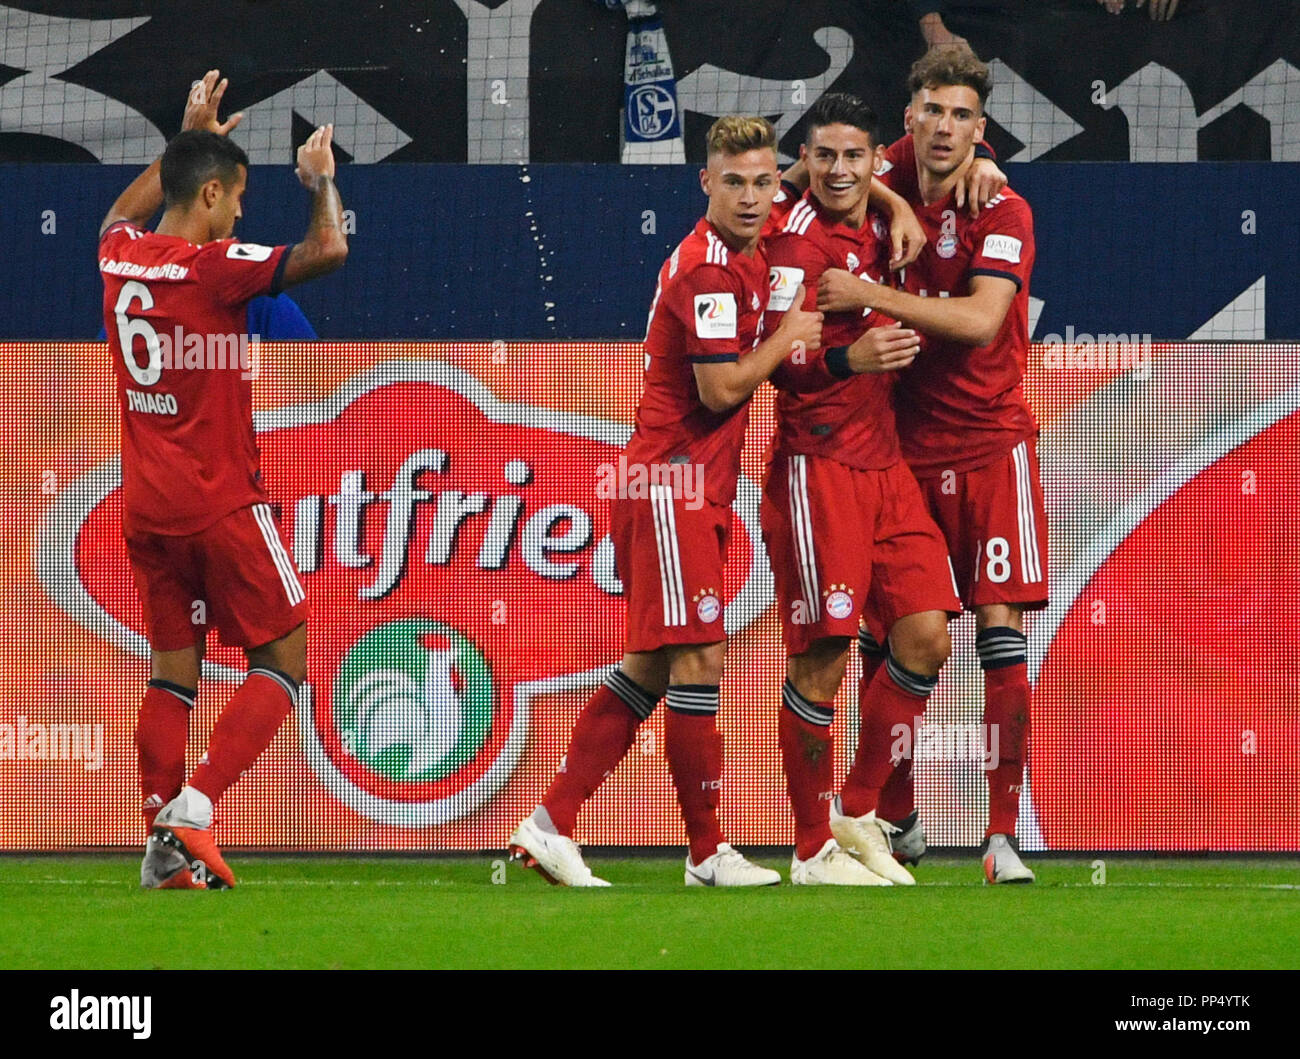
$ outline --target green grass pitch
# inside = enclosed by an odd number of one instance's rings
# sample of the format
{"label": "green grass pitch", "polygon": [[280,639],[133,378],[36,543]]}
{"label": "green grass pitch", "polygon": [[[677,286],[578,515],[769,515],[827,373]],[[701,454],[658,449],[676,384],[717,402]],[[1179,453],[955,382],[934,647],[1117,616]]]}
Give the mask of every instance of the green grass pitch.
{"label": "green grass pitch", "polygon": [[[841,889],[778,887],[746,891],[684,888],[680,858],[589,856],[589,864],[615,885],[606,890],[565,890],[494,856],[429,859],[230,857],[241,884],[231,892],[143,892],[138,889],[138,858],[119,855],[0,857],[0,969],[291,968],[1024,968],[1294,968],[1296,937],[1300,936],[1300,862],[1256,859],[1106,860],[1104,885],[1094,883],[1093,859],[1033,861],[1040,882],[1029,886],[985,887],[976,857],[930,857],[921,865],[916,888]],[[767,856],[759,861],[788,873],[788,860]],[[179,937],[202,938],[202,945],[179,945]]]}

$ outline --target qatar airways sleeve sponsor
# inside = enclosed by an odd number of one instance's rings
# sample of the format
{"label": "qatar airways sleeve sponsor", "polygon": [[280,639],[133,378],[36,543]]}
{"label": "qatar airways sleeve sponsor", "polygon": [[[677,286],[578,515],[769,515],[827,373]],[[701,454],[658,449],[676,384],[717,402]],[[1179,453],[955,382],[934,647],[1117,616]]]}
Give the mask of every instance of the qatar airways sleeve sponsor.
{"label": "qatar airways sleeve sponsor", "polygon": [[268,260],[274,251],[275,247],[249,243],[232,243],[227,248],[226,257],[236,261],[263,262]]}
{"label": "qatar airways sleeve sponsor", "polygon": [[985,237],[980,254],[986,258],[1002,260],[1014,264],[1020,263],[1023,241],[1010,235],[993,234]]}
{"label": "qatar airways sleeve sponsor", "polygon": [[971,272],[1004,276],[1014,281],[1018,287],[1023,287],[1029,280],[1035,257],[1032,217],[1027,203],[1015,196],[998,195],[987,205],[972,236]]}

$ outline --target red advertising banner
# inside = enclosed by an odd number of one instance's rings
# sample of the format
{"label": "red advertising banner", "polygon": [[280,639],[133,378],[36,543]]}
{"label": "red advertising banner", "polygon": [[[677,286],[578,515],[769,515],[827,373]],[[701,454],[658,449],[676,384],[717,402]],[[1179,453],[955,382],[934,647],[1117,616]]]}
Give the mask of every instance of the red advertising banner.
{"label": "red advertising banner", "polygon": [[[609,538],[608,498],[638,395],[643,358],[637,343],[324,343],[263,345],[254,389],[264,473],[310,602],[308,677],[298,708],[257,765],[217,808],[222,845],[294,850],[498,850],[553,777],[579,708],[622,653],[624,609]],[[1051,607],[1030,619],[1034,747],[1021,807],[1025,849],[1300,849],[1300,553],[1295,459],[1300,422],[1294,346],[1201,344],[1092,347],[1034,347],[1028,387],[1043,429],[1040,448],[1049,515]],[[0,850],[138,845],[143,838],[131,731],[148,674],[148,650],[121,534],[116,410],[104,343],[2,343],[5,514],[0,607],[8,637],[0,702]],[[775,733],[785,661],[757,516],[763,450],[773,426],[770,393],[755,398],[722,595],[730,638],[720,720],[726,746],[723,823],[737,843],[786,844],[792,837]],[[934,845],[975,845],[983,835],[981,685],[969,616],[954,626],[957,648],[916,734],[918,802]],[[684,841],[655,716],[579,820],[579,842],[662,846]],[[190,735],[191,765],[242,673],[242,656],[212,636]],[[836,714],[837,767],[846,770],[855,734],[854,662]]]}

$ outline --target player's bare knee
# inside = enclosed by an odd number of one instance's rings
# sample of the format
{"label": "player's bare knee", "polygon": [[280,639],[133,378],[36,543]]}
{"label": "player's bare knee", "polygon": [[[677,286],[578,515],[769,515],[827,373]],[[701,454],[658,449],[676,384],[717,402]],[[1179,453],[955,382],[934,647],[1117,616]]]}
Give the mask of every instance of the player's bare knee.
{"label": "player's bare knee", "polygon": [[1023,633],[1023,610],[1019,605],[998,603],[978,606],[975,609],[977,631],[981,632],[990,628],[1011,628]]}
{"label": "player's bare knee", "polygon": [[306,626],[303,624],[279,639],[258,647],[250,649],[246,652],[250,667],[267,667],[277,670],[292,679],[299,686],[306,680]]}
{"label": "player's bare knee", "polygon": [[687,645],[669,648],[669,683],[676,685],[688,684],[709,685],[721,684],[725,655],[725,641],[713,644]]}
{"label": "player's bare knee", "polygon": [[933,632],[926,643],[928,654],[928,665],[926,671],[937,675],[951,655],[952,645],[950,634],[945,624]]}
{"label": "player's bare knee", "polygon": [[916,671],[931,675],[937,675],[951,655],[952,643],[946,622],[927,629],[924,637],[918,645],[922,658],[922,666]]}
{"label": "player's bare knee", "polygon": [[929,676],[937,675],[951,654],[951,639],[945,616],[938,611],[921,615],[913,615],[897,623],[889,634],[890,650],[900,665],[913,672]]}
{"label": "player's bare knee", "polygon": [[666,652],[660,650],[649,652],[629,652],[625,653],[620,669],[627,678],[645,690],[660,697],[665,694],[669,678],[669,660]]}
{"label": "player's bare knee", "polygon": [[201,642],[194,647],[171,651],[151,651],[150,679],[162,680],[181,687],[190,688],[197,688],[199,683],[202,654]]}
{"label": "player's bare knee", "polygon": [[849,640],[845,638],[830,638],[815,642],[805,653],[790,656],[787,665],[787,674],[796,692],[813,702],[825,702],[833,700],[841,685],[847,665]]}

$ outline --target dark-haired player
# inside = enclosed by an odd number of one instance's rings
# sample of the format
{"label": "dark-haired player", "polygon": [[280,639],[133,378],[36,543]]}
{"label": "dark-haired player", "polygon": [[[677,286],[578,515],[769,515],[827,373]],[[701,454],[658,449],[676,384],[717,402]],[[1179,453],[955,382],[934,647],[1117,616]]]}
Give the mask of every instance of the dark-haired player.
{"label": "dark-haired player", "polygon": [[[763,317],[769,296],[768,266],[759,240],[779,186],[774,127],[764,118],[731,116],[718,119],[708,133],[708,162],[699,179],[709,202],[707,213],[661,268],[648,322],[645,381],[625,459],[646,468],[653,484],[648,498],[628,496],[611,502],[612,539],[627,606],[627,648],[621,664],[582,709],[558,773],[537,809],[521,822],[509,840],[511,854],[555,882],[573,886],[609,885],[590,873],[572,836],[579,809],[628,752],[638,727],[666,694],[665,751],[690,841],[684,876],[687,885],[750,886],[779,883],[779,873],[751,864],[726,841],[718,823],[723,745],[716,721],[725,650],[723,570],[750,396],[794,348],[818,349],[822,316],[817,310],[788,312],[777,331],[764,340]],[[670,483],[682,481],[681,465],[693,465],[703,478],[703,496],[690,499]]]}
{"label": "dark-haired player", "polygon": [[[946,621],[959,610],[945,543],[900,452],[890,397],[895,372],[911,364],[920,343],[916,332],[862,311],[827,313],[821,342],[826,353],[791,358],[771,378],[777,389],[777,431],[764,486],[762,524],[775,576],[788,662],[779,723],[782,757],[795,820],[796,846],[790,879],[797,884],[872,885],[913,883],[912,876],[890,855],[891,824],[875,814],[879,790],[892,771],[893,727],[920,714],[951,649]],[[794,304],[792,293],[806,285],[808,303],[815,299],[815,283],[826,269],[847,268],[862,286],[883,281],[889,265],[883,223],[867,206],[877,155],[876,116],[858,97],[832,92],[821,97],[808,113],[806,142],[800,149],[810,188],[765,239],[774,282],[769,318]],[[889,635],[893,655],[876,673],[864,698],[857,756],[839,796],[835,798],[830,729],[833,705],[865,609],[878,616]]]}
{"label": "dark-haired player", "polygon": [[[135,731],[146,822],[151,828],[140,873],[147,888],[224,888],[235,882],[210,833],[213,803],[253,764],[291,710],[306,669],[306,599],[262,482],[252,420],[249,366],[226,354],[243,331],[248,300],[332,272],[347,256],[328,125],[317,129],[297,153],[297,176],[313,195],[310,225],[302,241],[291,247],[242,243],[232,238],[247,183],[248,158],[226,135],[242,115],[220,124],[216,114],[227,83],[213,70],[191,91],[182,130],[157,160],[121,194],[107,214],[100,231],[99,268],[104,285],[104,314],[121,411],[123,526],[151,649],[151,676]],[[245,648],[250,673],[223,710],[197,767],[186,784],[185,759],[189,713],[194,704],[208,625],[216,626],[224,642]],[[143,227],[162,205],[166,208],[154,232]]]}
{"label": "dark-haired player", "polygon": [[[892,147],[887,182],[896,177],[928,235],[921,257],[904,271],[904,291],[860,283],[844,269],[823,273],[817,304],[834,311],[873,309],[903,321],[927,335],[925,351],[899,381],[895,402],[903,451],[948,542],[962,599],[976,614],[977,649],[985,681],[985,723],[999,731],[999,760],[988,773],[990,813],[982,864],[991,883],[1033,882],[1033,873],[1020,861],[1014,835],[1028,740],[1030,694],[1023,614],[1048,602],[1045,510],[1035,449],[1037,427],[1022,390],[1028,347],[1028,288],[1035,255],[1031,208],[1009,187],[989,201],[976,219],[959,209],[953,193],[965,178],[985,128],[984,106],[991,86],[987,68],[967,47],[935,49],[914,64],[908,81],[912,99],[905,116],[916,161],[909,166],[902,141]],[[917,857],[925,842],[915,817],[909,766],[905,760],[882,792],[881,814],[906,825],[900,852]]]}

